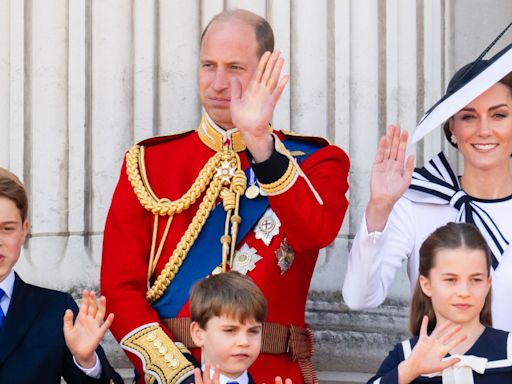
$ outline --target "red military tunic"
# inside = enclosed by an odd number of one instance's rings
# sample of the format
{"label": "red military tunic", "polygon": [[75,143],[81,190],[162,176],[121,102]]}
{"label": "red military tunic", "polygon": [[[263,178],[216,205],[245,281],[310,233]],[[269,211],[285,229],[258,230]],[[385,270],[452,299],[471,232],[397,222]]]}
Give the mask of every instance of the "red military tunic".
{"label": "red military tunic", "polygon": [[[251,229],[239,243],[238,248],[245,244],[257,250],[257,254],[262,258],[248,274],[260,288],[268,301],[268,322],[301,326],[305,326],[305,305],[319,249],[327,246],[334,240],[341,226],[348,204],[345,196],[348,186],[349,159],[339,147],[328,145],[323,139],[301,138],[298,140],[321,141],[323,146],[304,160],[299,166],[306,177],[299,176],[289,185],[285,185],[282,191],[268,197],[270,206],[281,222],[279,233],[273,237],[268,247]],[[101,274],[101,291],[107,298],[107,311],[115,314],[115,320],[110,328],[117,341],[144,324],[161,322],[157,313],[146,298],[148,261],[151,247],[154,216],[141,205],[126,174],[126,164],[124,164],[117,187],[114,193],[105,228]],[[180,198],[190,187],[205,164],[216,152],[209,143],[195,131],[163,138],[155,138],[144,142],[147,179],[155,195],[173,200]],[[302,383],[301,370],[289,354],[273,355],[262,353],[249,370],[256,383],[273,383],[275,376],[288,377],[295,383]],[[201,199],[198,199],[190,208],[174,216],[153,279],[159,275],[195,214]],[[296,254],[290,268],[283,273],[277,263],[276,252],[285,237]],[[141,358],[131,353],[127,354],[138,372],[142,372]],[[240,153],[241,168],[245,170],[250,166],[245,153]],[[189,317],[188,301],[179,312],[178,317]],[[166,218],[161,218],[157,238],[161,239]],[[280,131],[273,132],[281,141],[286,138]],[[192,350],[193,355],[200,362],[200,351]],[[168,336],[174,340],[173,335],[162,325]],[[269,172],[260,169],[256,174],[259,180],[262,172]],[[138,383],[144,383],[142,375]],[[322,201],[321,205],[315,191]]]}

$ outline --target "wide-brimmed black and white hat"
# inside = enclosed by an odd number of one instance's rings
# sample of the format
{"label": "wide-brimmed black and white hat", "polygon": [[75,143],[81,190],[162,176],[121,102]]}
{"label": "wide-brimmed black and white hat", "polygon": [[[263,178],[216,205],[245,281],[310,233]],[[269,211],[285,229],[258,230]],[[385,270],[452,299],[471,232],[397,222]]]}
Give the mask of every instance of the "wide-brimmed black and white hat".
{"label": "wide-brimmed black and white hat", "polygon": [[489,59],[482,59],[486,54],[509,28],[512,24],[511,22],[481,55],[477,60],[466,65],[457,71],[450,81],[445,95],[426,112],[419,122],[414,133],[411,143],[414,143],[420,140],[431,131],[443,123],[460,110],[512,71],[512,44],[510,44]]}

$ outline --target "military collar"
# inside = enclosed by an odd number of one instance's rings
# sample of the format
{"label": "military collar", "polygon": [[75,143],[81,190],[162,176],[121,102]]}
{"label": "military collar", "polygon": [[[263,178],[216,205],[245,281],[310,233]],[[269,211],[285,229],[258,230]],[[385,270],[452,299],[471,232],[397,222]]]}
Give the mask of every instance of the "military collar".
{"label": "military collar", "polygon": [[246,147],[243,141],[241,135],[237,128],[225,130],[221,128],[205,113],[202,118],[198,128],[198,133],[199,137],[204,144],[218,153],[226,146],[236,152],[244,151]]}

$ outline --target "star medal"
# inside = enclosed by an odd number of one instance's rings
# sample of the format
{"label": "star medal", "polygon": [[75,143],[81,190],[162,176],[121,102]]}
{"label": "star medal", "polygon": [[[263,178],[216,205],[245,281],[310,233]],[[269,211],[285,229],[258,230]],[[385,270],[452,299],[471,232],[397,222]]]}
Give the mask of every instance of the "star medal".
{"label": "star medal", "polygon": [[254,171],[253,171],[251,167],[249,170],[250,174],[249,185],[245,192],[245,196],[249,199],[253,199],[257,197],[260,193],[260,188],[258,187],[256,183],[256,179]]}
{"label": "star medal", "polygon": [[268,246],[272,240],[273,237],[278,234],[281,223],[276,214],[269,207],[257,224],[254,230],[256,239],[260,239]]}
{"label": "star medal", "polygon": [[279,248],[276,252],[276,256],[278,261],[278,265],[281,270],[281,275],[285,273],[290,267],[294,259],[295,255],[294,251],[291,246],[287,243],[287,239],[284,238]]}
{"label": "star medal", "polygon": [[225,161],[222,161],[220,166],[216,168],[216,172],[215,177],[219,177],[221,179],[221,183],[226,184],[230,182],[231,178],[235,176],[235,174],[236,168],[232,165],[230,161],[229,161],[223,160]]}
{"label": "star medal", "polygon": [[239,272],[243,274],[247,274],[248,272],[253,270],[256,266],[256,262],[257,262],[263,258],[257,254],[257,250],[251,247],[250,248],[245,242],[240,249],[235,252],[233,262],[231,269]]}

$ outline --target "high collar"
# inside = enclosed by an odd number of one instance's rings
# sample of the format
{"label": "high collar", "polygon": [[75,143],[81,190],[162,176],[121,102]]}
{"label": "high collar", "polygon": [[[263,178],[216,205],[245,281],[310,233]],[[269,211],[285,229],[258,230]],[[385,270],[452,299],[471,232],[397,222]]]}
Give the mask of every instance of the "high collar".
{"label": "high collar", "polygon": [[203,143],[214,151],[219,152],[226,146],[230,149],[232,149],[236,152],[240,152],[246,149],[246,147],[243,141],[240,133],[237,128],[225,130],[220,127],[205,113],[204,113],[198,128],[198,133],[199,137]]}

